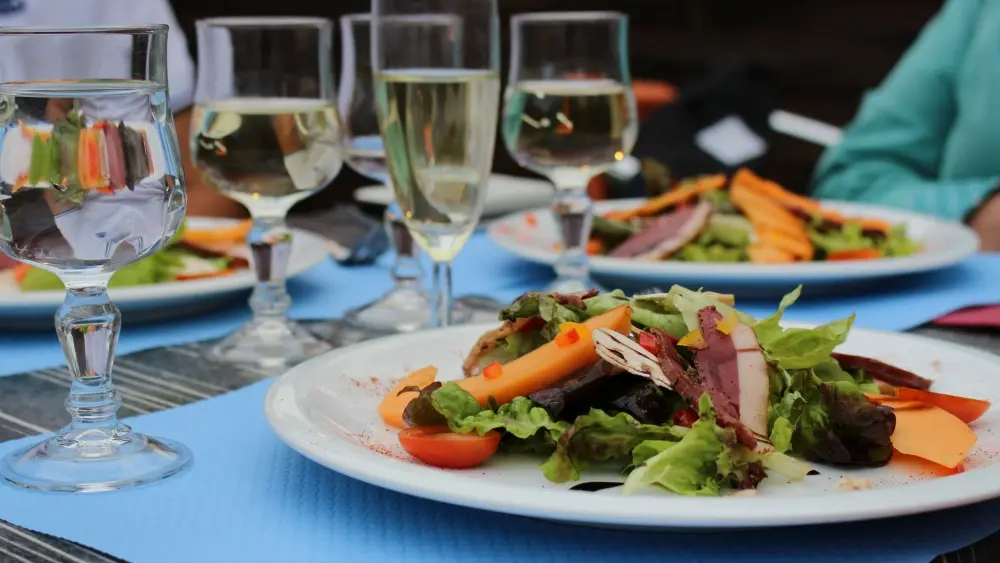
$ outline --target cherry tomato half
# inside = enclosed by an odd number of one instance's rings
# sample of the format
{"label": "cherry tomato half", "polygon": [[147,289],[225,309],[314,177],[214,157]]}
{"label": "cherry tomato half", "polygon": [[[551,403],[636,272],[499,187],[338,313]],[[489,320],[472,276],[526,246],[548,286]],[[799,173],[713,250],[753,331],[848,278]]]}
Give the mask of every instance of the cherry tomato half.
{"label": "cherry tomato half", "polygon": [[424,463],[435,467],[457,469],[475,467],[489,459],[497,450],[501,437],[498,432],[492,431],[483,436],[476,434],[460,434],[451,432],[446,426],[427,426],[403,429],[399,434],[400,444],[410,455]]}
{"label": "cherry tomato half", "polygon": [[698,419],[698,414],[691,409],[683,409],[675,412],[672,416],[673,422],[677,425],[690,428]]}

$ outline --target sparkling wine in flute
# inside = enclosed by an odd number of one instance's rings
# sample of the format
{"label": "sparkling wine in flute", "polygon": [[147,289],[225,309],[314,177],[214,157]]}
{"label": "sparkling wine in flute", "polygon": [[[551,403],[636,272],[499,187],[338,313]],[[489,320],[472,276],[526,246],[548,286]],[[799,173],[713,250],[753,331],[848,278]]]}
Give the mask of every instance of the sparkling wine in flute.
{"label": "sparkling wine in flute", "polygon": [[505,140],[509,152],[522,166],[549,177],[560,188],[582,189],[590,178],[606,170],[617,161],[623,159],[631,149],[637,136],[637,125],[630,107],[629,90],[625,85],[611,80],[573,80],[521,81],[508,87],[503,119]]}
{"label": "sparkling wine in flute", "polygon": [[293,205],[326,185],[339,173],[343,160],[339,120],[334,103],[323,100],[267,98],[235,98],[199,104],[195,109],[194,121],[196,132],[192,139],[192,150],[196,164],[206,180],[222,193],[244,205],[255,215],[282,215]]}
{"label": "sparkling wine in flute", "polygon": [[173,196],[178,179],[171,171],[167,155],[174,141],[165,135],[171,130],[166,120],[169,111],[163,86],[140,80],[63,81],[0,84],[0,205],[7,220],[0,228],[0,250],[21,260],[49,268],[74,271],[99,277],[156,251],[178,227],[183,215],[183,198]]}
{"label": "sparkling wine in flute", "polygon": [[418,244],[437,262],[450,261],[459,251],[473,231],[482,210],[493,155],[499,94],[498,77],[494,72],[455,70],[409,70],[383,71],[376,75],[376,104],[394,190],[404,218]]}

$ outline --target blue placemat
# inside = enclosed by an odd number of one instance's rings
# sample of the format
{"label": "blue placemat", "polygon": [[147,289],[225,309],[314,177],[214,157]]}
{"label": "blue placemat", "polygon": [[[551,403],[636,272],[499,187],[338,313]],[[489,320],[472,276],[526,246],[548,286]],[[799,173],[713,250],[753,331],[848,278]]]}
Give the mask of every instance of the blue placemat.
{"label": "blue placemat", "polygon": [[[944,314],[967,306],[1000,303],[1000,255],[977,255],[959,266],[933,274],[889,281],[875,293],[811,300],[806,286],[803,300],[788,312],[786,319],[807,322],[824,322],[858,312],[857,326],[887,330],[905,330],[919,326]],[[375,266],[343,267],[331,260],[290,281],[289,288],[294,300],[291,316],[301,319],[323,319],[339,317],[348,309],[374,299],[390,288],[387,257]],[[481,232],[470,239],[454,266],[454,295],[484,294],[500,300],[510,300],[523,292],[541,287],[552,278],[551,269],[522,261],[498,248]],[[249,317],[249,311],[241,306],[207,314],[168,322],[124,328],[119,345],[120,354],[220,337],[234,330]],[[53,330],[22,333],[0,332],[0,376],[61,365],[64,359]],[[774,301],[756,302],[740,300],[738,306],[754,316],[768,316],[777,305]]]}
{"label": "blue placemat", "polygon": [[[72,540],[136,563],[224,561],[257,562],[369,561],[380,562],[530,562],[555,563],[651,561],[667,563],[730,563],[737,561],[778,563],[835,562],[926,563],[937,555],[977,541],[1000,527],[1000,503],[992,502],[932,515],[864,523],[744,532],[706,533],[643,533],[575,527],[449,506],[389,492],[346,478],[306,460],[279,441],[267,426],[261,407],[269,380],[222,397],[134,419],[135,428],[180,440],[192,449],[197,459],[192,471],[174,480],[148,488],[106,494],[67,496],[35,493],[0,487],[0,518],[38,531]],[[24,442],[20,441],[0,445],[2,454]]]}

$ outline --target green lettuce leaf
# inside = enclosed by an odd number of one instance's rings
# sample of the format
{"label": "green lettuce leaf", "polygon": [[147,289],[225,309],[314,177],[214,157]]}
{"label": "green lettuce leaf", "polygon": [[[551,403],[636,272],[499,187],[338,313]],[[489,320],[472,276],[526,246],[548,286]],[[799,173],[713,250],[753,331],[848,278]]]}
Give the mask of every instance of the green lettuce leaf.
{"label": "green lettuce leaf", "polygon": [[909,238],[905,225],[901,224],[894,226],[883,240],[879,241],[877,246],[885,257],[902,257],[912,255],[922,250],[921,244]]}
{"label": "green lettuce leaf", "polygon": [[610,292],[604,292],[584,300],[586,314],[590,316],[595,316],[614,309],[622,305],[629,304],[631,300],[622,290],[617,289]]}
{"label": "green lettuce leaf", "polygon": [[497,342],[497,346],[482,356],[479,361],[479,365],[483,367],[496,361],[501,364],[505,364],[531,352],[549,341],[538,331],[527,331],[525,332],[516,332]]}
{"label": "green lettuce leaf", "polygon": [[773,340],[780,336],[783,330],[779,324],[786,309],[791,306],[798,300],[801,295],[802,286],[800,285],[783,297],[775,313],[768,317],[752,325],[759,342],[768,342]]}
{"label": "green lettuce leaf", "polygon": [[642,424],[626,413],[619,413],[613,416],[598,409],[592,409],[588,414],[579,416],[559,438],[555,452],[542,464],[542,470],[547,479],[558,483],[577,480],[589,462],[613,460],[627,460],[632,454],[632,450],[640,443],[647,440],[664,440],[678,437],[674,428],[668,425],[654,425]]}
{"label": "green lettuce leaf", "polygon": [[[122,287],[144,285],[171,281],[183,267],[183,262],[180,251],[165,249],[124,267],[112,276],[109,287]],[[22,291],[62,290],[64,287],[61,281],[55,274],[39,268],[32,268],[26,274],[20,285]]]}
{"label": "green lettuce leaf", "polygon": [[789,328],[776,335],[770,334],[768,338],[761,338],[758,333],[758,340],[769,356],[783,368],[789,370],[811,368],[830,358],[834,349],[845,341],[855,318],[853,313],[850,317],[834,321],[811,329],[801,328]]}
{"label": "green lettuce leaf", "polygon": [[521,296],[509,307],[500,312],[499,318],[503,321],[513,321],[520,318],[542,317],[547,323],[542,327],[541,332],[546,341],[554,338],[559,332],[560,324],[567,322],[583,322],[592,314],[580,309],[561,304],[551,295],[540,293],[528,293]]}
{"label": "green lettuce leaf", "polygon": [[693,496],[717,496],[724,486],[745,483],[755,485],[763,475],[763,469],[754,453],[738,443],[732,430],[720,428],[716,423],[710,398],[705,393],[699,401],[699,420],[677,441],[646,442],[637,445],[633,454],[633,461],[638,466],[629,474],[624,486],[624,493],[630,494],[642,486],[655,484],[678,494]]}
{"label": "green lettuce leaf", "polygon": [[826,254],[864,249],[875,248],[876,244],[874,239],[864,235],[861,226],[857,223],[847,222],[840,228],[825,229],[821,231],[812,226],[807,229],[807,236],[816,248]]}
{"label": "green lettuce leaf", "polygon": [[698,312],[705,307],[715,307],[721,314],[733,313],[742,323],[752,326],[758,322],[750,316],[720,301],[710,294],[700,291],[692,290],[675,284],[667,294],[660,294],[660,298],[666,300],[681,314],[687,329],[692,330],[700,328],[698,320]]}

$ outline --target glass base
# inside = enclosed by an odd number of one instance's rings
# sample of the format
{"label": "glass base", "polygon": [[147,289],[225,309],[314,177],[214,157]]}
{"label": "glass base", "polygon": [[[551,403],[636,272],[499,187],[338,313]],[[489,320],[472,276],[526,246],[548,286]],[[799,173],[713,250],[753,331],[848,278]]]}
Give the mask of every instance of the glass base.
{"label": "glass base", "polygon": [[[349,311],[344,315],[344,323],[351,328],[370,332],[385,333],[412,332],[429,328],[431,300],[426,292],[418,288],[394,288],[378,300]],[[473,316],[484,308],[483,298],[458,299],[452,304],[452,325],[467,324],[473,320]]]}
{"label": "glass base", "polygon": [[178,474],[192,465],[192,453],[182,444],[131,432],[127,426],[122,425],[113,431],[99,430],[76,431],[76,438],[70,439],[64,434],[9,454],[0,462],[0,475],[8,482],[25,488],[43,491],[72,493],[114,491],[154,483]]}
{"label": "glass base", "polygon": [[221,362],[255,366],[268,369],[287,368],[332,349],[331,345],[319,339],[297,323],[285,318],[262,320],[258,318],[250,320],[236,332],[226,338],[210,350],[210,357]]}
{"label": "glass base", "polygon": [[430,298],[420,287],[396,287],[377,300],[345,313],[344,320],[348,325],[361,330],[384,333],[411,332],[427,328],[430,320]]}
{"label": "glass base", "polygon": [[559,277],[548,284],[543,290],[544,292],[567,293],[574,293],[593,290],[603,291],[602,286],[589,277],[582,278],[570,277]]}

